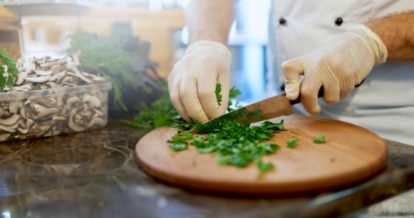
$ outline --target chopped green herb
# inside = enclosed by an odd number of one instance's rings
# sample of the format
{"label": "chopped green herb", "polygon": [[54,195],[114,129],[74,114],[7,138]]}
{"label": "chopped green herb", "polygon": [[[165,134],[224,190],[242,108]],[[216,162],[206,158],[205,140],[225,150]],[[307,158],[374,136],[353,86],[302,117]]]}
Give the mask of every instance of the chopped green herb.
{"label": "chopped green herb", "polygon": [[170,143],[170,148],[175,151],[177,151],[186,150],[188,147],[188,145],[184,143],[172,143],[171,145]]}
{"label": "chopped green herb", "polygon": [[320,143],[325,143],[326,141],[326,137],[324,135],[321,135],[314,137],[313,142],[315,143],[322,144]]}
{"label": "chopped green herb", "polygon": [[179,136],[181,136],[181,138],[186,139],[184,140],[193,139],[193,134],[191,132],[185,131],[181,131],[180,133],[179,131]]}
{"label": "chopped green herb", "polygon": [[217,85],[216,83],[215,92],[216,98],[218,105],[221,105],[222,100],[222,96],[221,92],[222,88],[220,83],[218,83]]}
{"label": "chopped green herb", "polygon": [[266,163],[261,160],[257,160],[256,163],[256,165],[260,172],[262,174],[266,172],[274,169],[274,165],[271,163],[270,162]]}
{"label": "chopped green herb", "polygon": [[175,151],[179,151],[184,150],[188,148],[188,142],[180,136],[174,136],[167,142],[170,143],[170,148]]}
{"label": "chopped green herb", "polygon": [[294,137],[290,138],[287,142],[287,147],[290,148],[296,148],[297,146],[297,139]]}
{"label": "chopped green herb", "polygon": [[263,151],[266,153],[264,154],[269,154],[273,153],[279,149],[279,146],[276,144],[264,144],[262,145],[263,147]]}
{"label": "chopped green herb", "polygon": [[204,153],[210,153],[215,151],[216,149],[216,147],[214,146],[209,146],[211,147],[198,148],[197,150],[198,152],[203,154]]}
{"label": "chopped green herb", "polygon": [[237,104],[238,103],[234,101],[235,98],[241,94],[241,92],[237,89],[233,87],[232,87],[229,92],[229,97],[228,108],[228,112],[230,112],[234,110],[235,110],[241,106]]}
{"label": "chopped green herb", "polygon": [[229,96],[230,100],[231,99],[235,98],[241,94],[240,90],[237,89],[233,87],[230,89]]}
{"label": "chopped green herb", "polygon": [[242,124],[232,120],[224,120],[216,122],[212,125],[195,124],[195,129],[200,135],[193,136],[192,139],[187,135],[191,132],[181,132],[169,141],[171,143],[182,143],[186,141],[188,145],[194,145],[199,153],[215,153],[218,157],[218,161],[220,165],[230,165],[238,167],[245,167],[254,161],[261,172],[265,172],[273,168],[272,163],[264,163],[260,160],[262,156],[276,152],[279,147],[277,144],[271,143],[262,143],[271,139],[276,131],[284,131],[283,122],[275,123],[267,121],[258,126],[252,126],[249,124]]}
{"label": "chopped green herb", "polygon": [[[131,124],[136,127],[153,129],[162,126],[176,127],[180,132],[168,141],[172,150],[177,151],[187,150],[189,145],[196,147],[197,151],[202,154],[207,153],[216,154],[219,165],[230,165],[238,167],[245,167],[254,162],[261,173],[261,174],[274,168],[273,163],[266,163],[261,160],[263,156],[271,154],[277,151],[279,147],[276,143],[264,143],[271,139],[276,132],[284,131],[283,121],[277,123],[266,121],[256,127],[249,124],[238,123],[232,119],[218,120],[207,125],[193,122],[189,123],[182,119],[175,110],[168,98],[163,98],[152,104],[152,109],[141,113],[135,117]],[[230,91],[230,99],[235,97],[241,93],[233,87]],[[231,107],[235,109],[230,100],[228,110],[231,111]],[[216,86],[216,94],[220,92],[221,87]],[[197,135],[190,131],[191,128]]]}

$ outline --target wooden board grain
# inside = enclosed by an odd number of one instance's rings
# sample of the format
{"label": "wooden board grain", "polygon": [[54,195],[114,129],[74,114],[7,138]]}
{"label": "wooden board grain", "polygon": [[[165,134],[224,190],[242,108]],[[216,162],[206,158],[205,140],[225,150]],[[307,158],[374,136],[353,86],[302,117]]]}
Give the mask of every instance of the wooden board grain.
{"label": "wooden board grain", "polygon": [[[199,154],[194,147],[190,146],[188,150],[177,152],[172,151],[169,147],[167,140],[176,134],[176,130],[171,128],[159,128],[149,133],[140,140],[136,147],[137,161],[141,168],[153,177],[174,185],[189,189],[207,192],[212,192],[253,195],[272,195],[326,191],[363,181],[373,176],[385,167],[387,159],[387,147],[384,141],[380,137],[366,129],[347,123],[329,119],[320,119],[297,116],[291,116],[285,118],[285,126],[288,130],[276,134],[271,141],[279,145],[280,149],[275,153],[264,157],[264,161],[271,161],[275,166],[275,170],[260,176],[254,163],[245,168],[218,165],[215,154]],[[295,149],[287,148],[286,141],[293,136],[297,137],[298,145]],[[323,144],[315,144],[312,138],[321,134],[326,136],[327,142]]]}

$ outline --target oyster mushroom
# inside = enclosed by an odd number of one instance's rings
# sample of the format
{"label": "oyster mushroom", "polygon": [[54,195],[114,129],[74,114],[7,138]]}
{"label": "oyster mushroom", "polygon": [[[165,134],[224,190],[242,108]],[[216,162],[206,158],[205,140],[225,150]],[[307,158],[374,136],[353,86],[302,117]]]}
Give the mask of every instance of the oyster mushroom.
{"label": "oyster mushroom", "polygon": [[76,132],[83,131],[89,128],[96,126],[104,126],[106,123],[106,118],[103,117],[104,113],[102,107],[102,100],[95,95],[89,94],[85,94],[77,99],[72,97],[67,100],[67,104],[70,108],[69,117],[69,122],[68,124],[71,129]]}
{"label": "oyster mushroom", "polygon": [[65,77],[61,80],[61,84],[67,86],[71,87],[76,86],[77,86],[78,83],[79,85],[79,79],[74,77],[67,76]]}
{"label": "oyster mushroom", "polygon": [[49,76],[53,73],[52,72],[51,70],[46,71],[44,70],[36,70],[35,73],[40,76]]}
{"label": "oyster mushroom", "polygon": [[10,111],[8,110],[7,105],[0,105],[0,117],[10,117],[11,115]]}
{"label": "oyster mushroom", "polygon": [[86,93],[83,97],[83,102],[87,103],[93,108],[101,107],[101,102],[99,98],[95,96],[87,94]]}
{"label": "oyster mushroom", "polygon": [[103,117],[104,116],[104,112],[102,110],[94,109],[94,116],[102,116]]}
{"label": "oyster mushroom", "polygon": [[62,72],[55,73],[50,79],[50,81],[54,82],[58,82],[63,79],[66,75],[66,71],[60,71]]}
{"label": "oyster mushroom", "polygon": [[29,83],[27,84],[25,84],[20,86],[16,86],[12,88],[12,90],[19,91],[28,91],[32,89],[33,85]]}
{"label": "oyster mushroom", "polygon": [[57,106],[57,102],[55,98],[53,97],[35,97],[37,98],[30,99],[32,103],[40,104],[46,107],[53,108],[51,107],[55,107]]}
{"label": "oyster mushroom", "polygon": [[23,106],[23,102],[21,101],[12,101],[8,104],[10,104],[9,107],[9,111],[14,114],[18,114],[20,110]]}
{"label": "oyster mushroom", "polygon": [[81,119],[83,118],[79,113],[78,115],[74,109],[73,111],[71,111],[69,119],[69,126],[73,131],[78,132],[85,131],[87,127],[86,121]]}
{"label": "oyster mushroom", "polygon": [[41,136],[45,135],[45,134],[51,127],[50,123],[35,123],[32,128],[31,133],[36,136]]}
{"label": "oyster mushroom", "polygon": [[73,71],[75,72],[67,72],[69,73],[67,74],[80,79],[87,83],[91,83],[91,80],[90,80],[84,76],[77,70]]}
{"label": "oyster mushroom", "polygon": [[12,135],[9,133],[4,133],[0,134],[0,141],[5,141]]}
{"label": "oyster mushroom", "polygon": [[17,76],[16,83],[14,84],[18,85],[21,85],[24,81],[28,74],[27,71],[22,71],[18,73]]}
{"label": "oyster mushroom", "polygon": [[0,129],[10,133],[14,133],[15,132],[18,125],[19,124],[18,121],[20,118],[20,116],[16,114],[15,114],[10,117],[5,119],[0,119]]}
{"label": "oyster mushroom", "polygon": [[46,76],[41,76],[27,77],[24,79],[30,82],[37,83],[42,83],[47,81],[50,80],[51,76],[50,75]]}
{"label": "oyster mushroom", "polygon": [[26,121],[21,121],[19,124],[19,125],[17,129],[20,133],[25,134],[27,134],[30,130],[32,126],[34,123],[35,122],[31,119],[27,119]]}
{"label": "oyster mushroom", "polygon": [[72,107],[74,103],[75,104],[80,102],[80,98],[78,96],[74,96],[72,97],[71,97],[66,100],[66,105],[67,103],[68,107]]}
{"label": "oyster mushroom", "polygon": [[32,111],[32,115],[33,119],[41,119],[50,115],[52,115],[56,113],[60,109],[54,108],[49,108],[42,105],[36,103],[32,103],[31,106]]}
{"label": "oyster mushroom", "polygon": [[101,127],[106,125],[107,121],[105,119],[98,117],[93,117],[93,118],[89,124],[88,123],[88,128],[91,128],[95,126]]}

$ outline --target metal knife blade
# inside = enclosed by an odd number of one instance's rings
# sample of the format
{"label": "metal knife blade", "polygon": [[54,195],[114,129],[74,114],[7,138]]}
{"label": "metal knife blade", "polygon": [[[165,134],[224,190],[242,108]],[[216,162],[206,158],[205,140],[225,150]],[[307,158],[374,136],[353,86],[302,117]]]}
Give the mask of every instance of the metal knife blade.
{"label": "metal knife blade", "polygon": [[289,115],[292,113],[293,109],[292,105],[300,101],[291,101],[286,97],[284,93],[279,95],[271,97],[261,101],[254,103],[225,114],[215,119],[209,121],[204,124],[208,124],[207,125],[221,120],[228,119],[234,120],[241,123],[252,123],[276,117],[285,115]]}
{"label": "metal knife blade", "polygon": [[[289,100],[284,92],[282,94],[271,97],[266,99],[246,106],[225,114],[219,117],[209,121],[203,124],[208,125],[215,122],[225,119],[231,119],[241,123],[252,123],[280,116],[288,115],[292,114],[294,104],[300,103],[300,96],[295,100]],[[318,97],[324,97],[324,90],[322,86],[318,93]],[[365,79],[355,86],[356,88],[363,84]]]}

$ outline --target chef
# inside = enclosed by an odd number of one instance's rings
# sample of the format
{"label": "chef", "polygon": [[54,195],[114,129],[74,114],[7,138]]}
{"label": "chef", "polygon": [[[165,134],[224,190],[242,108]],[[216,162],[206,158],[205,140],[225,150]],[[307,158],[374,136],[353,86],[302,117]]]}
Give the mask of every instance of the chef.
{"label": "chef", "polygon": [[[275,24],[276,63],[283,75],[287,97],[291,99],[300,98],[303,108],[311,114],[318,114],[354,123],[372,130],[385,138],[414,145],[414,0],[347,0],[343,1],[323,0],[274,0],[273,5]],[[191,119],[203,122],[221,115],[226,111],[230,84],[231,53],[225,45],[233,19],[235,0],[192,0],[188,15],[188,24],[190,36],[190,43],[183,58],[176,63],[167,80],[171,99],[178,112],[187,120]],[[412,214],[412,206],[414,202],[414,192],[410,191],[405,197],[391,200],[370,209],[372,215]],[[216,102],[215,87],[217,83],[221,83],[223,99],[221,105]],[[323,100],[318,100],[317,93],[321,87],[324,91]],[[362,86],[354,88],[363,81]]]}
{"label": "chef", "polygon": [[[273,0],[276,37],[273,39],[276,45],[276,65],[283,74],[286,94],[289,99],[300,98],[303,107],[309,114],[318,114],[354,123],[372,130],[385,138],[414,145],[414,0],[349,0],[343,1],[321,0]],[[190,36],[190,44],[181,60],[176,63],[168,79],[169,93],[175,108],[184,118],[204,122],[225,113],[230,86],[230,76],[231,54],[226,45],[230,27],[233,21],[235,0],[197,0],[191,2],[188,15],[188,24]],[[217,82],[222,85],[223,100],[220,106],[216,101],[215,90]],[[321,87],[324,91],[323,100],[318,100],[317,93]],[[362,86],[354,88],[363,81]]]}

